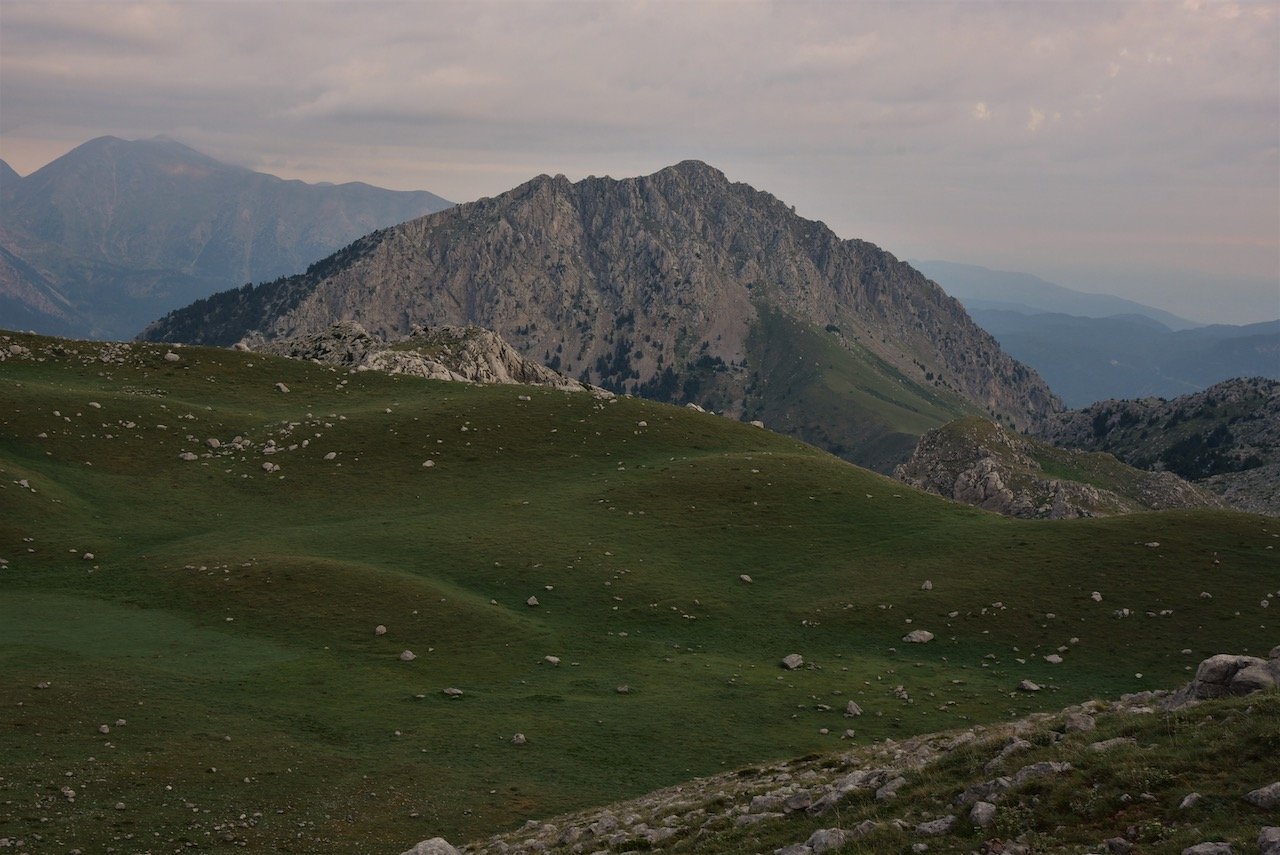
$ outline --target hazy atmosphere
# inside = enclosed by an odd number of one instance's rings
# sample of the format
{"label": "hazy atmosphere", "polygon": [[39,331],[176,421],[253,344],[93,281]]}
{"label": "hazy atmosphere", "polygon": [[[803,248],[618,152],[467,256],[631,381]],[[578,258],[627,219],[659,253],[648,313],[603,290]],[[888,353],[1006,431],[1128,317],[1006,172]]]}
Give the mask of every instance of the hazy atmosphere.
{"label": "hazy atmosphere", "polygon": [[1265,3],[545,3],[25,3],[8,0],[0,8],[0,155],[24,176],[91,137],[168,135],[217,158],[286,177],[428,190],[458,202],[499,193],[537,174],[639,176],[686,158],[699,158],[829,224],[839,235],[873,241],[901,258],[936,258],[1033,273],[1074,288],[1118,294],[1204,321],[1243,323],[1280,317],[1280,5]]}

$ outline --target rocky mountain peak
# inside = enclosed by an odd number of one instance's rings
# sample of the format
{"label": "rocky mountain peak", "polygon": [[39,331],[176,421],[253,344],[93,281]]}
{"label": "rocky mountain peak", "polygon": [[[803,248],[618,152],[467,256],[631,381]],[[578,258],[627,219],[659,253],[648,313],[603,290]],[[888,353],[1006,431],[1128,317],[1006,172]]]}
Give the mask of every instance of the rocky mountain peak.
{"label": "rocky mountain peak", "polygon": [[229,345],[254,330],[269,339],[319,332],[342,317],[357,320],[376,336],[405,336],[413,326],[472,325],[494,330],[525,356],[588,383],[677,403],[696,402],[738,418],[759,419],[880,469],[904,459],[920,430],[970,411],[991,414],[1025,428],[1061,406],[1036,373],[1010,359],[940,288],[894,256],[865,241],[842,240],[821,223],[803,219],[775,197],[728,178],[708,164],[690,159],[646,176],[626,179],[539,177],[496,197],[481,199],[371,235],[299,276],[219,296],[161,320],[145,333],[146,338]]}

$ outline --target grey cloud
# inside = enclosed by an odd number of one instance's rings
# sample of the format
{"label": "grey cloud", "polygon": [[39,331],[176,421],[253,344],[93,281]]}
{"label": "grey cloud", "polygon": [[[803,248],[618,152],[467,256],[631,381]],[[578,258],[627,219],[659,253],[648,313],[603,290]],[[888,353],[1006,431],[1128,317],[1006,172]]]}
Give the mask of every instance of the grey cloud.
{"label": "grey cloud", "polygon": [[[826,221],[844,235],[873,239],[902,256],[947,256],[997,267],[1016,254],[1048,264],[1092,247],[1118,266],[1174,263],[1256,277],[1280,277],[1277,142],[1280,137],[1280,11],[1272,4],[1071,3],[561,2],[68,4],[7,2],[0,9],[0,156],[30,151],[23,172],[96,134],[171,134],[216,156],[313,180],[359,179],[394,187],[421,187],[458,199],[494,194],[538,172],[631,175],[686,157],[701,157]],[[1213,240],[1169,257],[1114,211],[1143,217],[1142,232],[1183,233],[1190,222]],[[1272,248],[1270,254],[1232,250],[1243,234]]]}

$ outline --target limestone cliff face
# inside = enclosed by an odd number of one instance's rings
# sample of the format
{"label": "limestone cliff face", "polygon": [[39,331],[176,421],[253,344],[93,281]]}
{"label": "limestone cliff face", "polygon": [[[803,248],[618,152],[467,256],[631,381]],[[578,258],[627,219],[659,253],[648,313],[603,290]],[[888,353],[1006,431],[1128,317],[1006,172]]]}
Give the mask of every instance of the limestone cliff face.
{"label": "limestone cliff face", "polygon": [[1110,455],[1067,451],[1015,434],[989,421],[973,418],[956,421],[923,435],[910,461],[895,469],[895,476],[913,486],[949,498],[1009,516],[1054,519],[1100,516],[1169,508],[1226,507],[1218,497],[1169,473],[1147,472],[1124,465]]}
{"label": "limestone cliff face", "polygon": [[764,306],[816,329],[839,329],[841,348],[878,367],[895,385],[918,384],[929,393],[1030,428],[1061,406],[1037,374],[1003,353],[994,339],[971,322],[960,304],[908,265],[865,241],[840,239],[822,223],[801,219],[775,197],[735,182],[703,163],[687,161],[649,176],[631,179],[539,177],[513,190],[377,232],[312,267],[305,275],[218,295],[161,319],[143,335],[150,339],[228,345],[253,330],[270,339],[317,332],[337,321],[356,320],[376,336],[404,335],[415,325],[476,325],[492,329],[533,360],[608,388],[681,402],[690,398],[684,380],[700,370],[713,372],[718,408],[740,416],[754,378],[751,336]]}

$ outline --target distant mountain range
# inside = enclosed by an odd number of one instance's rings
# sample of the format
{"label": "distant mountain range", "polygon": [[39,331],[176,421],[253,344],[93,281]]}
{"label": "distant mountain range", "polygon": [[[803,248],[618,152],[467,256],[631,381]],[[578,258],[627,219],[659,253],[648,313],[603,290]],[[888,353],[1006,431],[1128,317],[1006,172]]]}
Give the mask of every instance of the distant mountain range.
{"label": "distant mountain range", "polygon": [[1199,391],[1226,379],[1243,376],[1280,377],[1280,321],[1268,319],[1252,325],[1201,325],[1151,307],[1112,296],[1077,292],[1029,275],[937,261],[917,262],[918,267],[964,304],[975,321],[994,336],[1009,353],[1037,370],[1069,407],[1081,407],[1103,400],[1152,396],[1171,397]]}
{"label": "distant mountain range", "polygon": [[1010,358],[952,299],[915,269],[868,242],[841,239],[821,223],[797,217],[787,205],[698,161],[687,161],[642,178],[569,180],[545,175],[491,199],[482,199],[369,235],[293,277],[216,294],[168,315],[143,333],[150,339],[226,346],[252,334],[271,339],[322,332],[337,321],[354,321],[385,339],[405,335],[413,325],[476,325],[496,331],[522,353],[596,386],[668,401],[696,403],[737,418],[757,420],[883,472],[907,458],[921,433],[964,414],[991,415],[1025,430],[1062,406],[1035,372]]}
{"label": "distant mountain range", "polygon": [[127,338],[170,309],[224,288],[301,271],[310,263],[370,231],[448,207],[451,203],[426,191],[391,191],[364,184],[316,185],[286,180],[220,162],[166,138],[132,141],[105,136],[87,142],[24,178],[5,165],[0,171],[0,326],[80,337]]}

